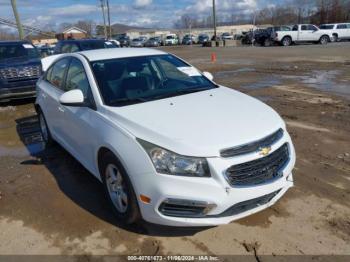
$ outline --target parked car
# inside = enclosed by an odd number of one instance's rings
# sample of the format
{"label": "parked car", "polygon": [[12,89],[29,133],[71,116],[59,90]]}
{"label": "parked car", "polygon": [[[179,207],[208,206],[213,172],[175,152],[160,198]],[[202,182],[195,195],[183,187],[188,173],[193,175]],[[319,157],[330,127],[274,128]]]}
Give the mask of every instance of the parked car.
{"label": "parked car", "polygon": [[165,39],[165,45],[178,45],[179,43],[179,39],[177,35],[175,34],[170,34],[166,36]]}
{"label": "parked car", "polygon": [[115,39],[110,39],[107,41],[114,43],[115,46],[117,47],[121,47],[121,45],[119,41]]}
{"label": "parked car", "polygon": [[287,26],[276,26],[274,27],[269,27],[265,29],[258,29],[254,31],[254,43],[265,47],[273,45],[275,43],[275,39],[277,36],[278,32],[291,31],[291,28]]}
{"label": "parked car", "polygon": [[196,43],[196,37],[193,35],[187,34],[189,35],[186,35],[184,36],[182,41],[182,45],[191,45]]}
{"label": "parked car", "polygon": [[206,34],[200,34],[198,37],[198,44],[202,44],[202,45],[210,41],[210,37]]}
{"label": "parked car", "polygon": [[31,43],[24,41],[0,41],[0,101],[2,102],[20,98],[34,97],[36,93],[35,90],[35,85],[42,72],[41,65],[40,55],[38,51]]}
{"label": "parked car", "polygon": [[340,23],[338,24],[324,24],[320,26],[320,29],[330,31],[330,33],[333,37],[334,42],[335,41],[350,40],[350,23]]}
{"label": "parked car", "polygon": [[157,37],[152,37],[146,41],[144,45],[146,47],[159,47],[161,44],[160,39]]}
{"label": "parked car", "polygon": [[58,142],[103,183],[107,198],[118,219],[126,223],[133,223],[142,218],[151,223],[175,226],[209,226],[225,224],[260,211],[276,203],[293,184],[292,170],[295,163],[295,150],[282,118],[270,107],[255,99],[232,89],[217,85],[212,81],[213,77],[208,71],[203,73],[177,57],[159,50],[145,48],[128,50],[116,49],[88,51],[63,55],[51,64],[45,74],[37,83],[38,96],[35,105],[38,113],[43,139],[48,147],[54,141]]}
{"label": "parked car", "polygon": [[122,36],[118,36],[117,39],[120,43],[120,46],[123,47],[129,47],[130,45],[130,40],[129,36],[125,35],[120,35]]}
{"label": "parked car", "polygon": [[324,45],[332,41],[333,37],[331,33],[327,30],[322,30],[317,27],[317,26],[309,24],[298,24],[300,25],[295,25],[292,27],[292,31],[281,31],[276,34],[275,41],[280,44],[284,46],[288,46],[294,43],[304,42],[308,42],[319,43]]}
{"label": "parked car", "polygon": [[54,54],[54,47],[53,47],[49,45],[42,45],[38,47],[37,48],[38,52],[39,51],[41,57],[46,57]]}
{"label": "parked car", "polygon": [[234,38],[234,36],[232,34],[228,33],[224,33],[221,35],[221,39],[224,40],[233,40]]}
{"label": "parked car", "polygon": [[99,49],[112,48],[117,48],[116,44],[112,42],[106,40],[100,39],[82,39],[78,40],[59,40],[55,47],[55,54],[70,53],[82,51]]}
{"label": "parked car", "polygon": [[134,39],[133,39],[130,44],[130,47],[144,47],[147,40],[145,38],[139,37]]}

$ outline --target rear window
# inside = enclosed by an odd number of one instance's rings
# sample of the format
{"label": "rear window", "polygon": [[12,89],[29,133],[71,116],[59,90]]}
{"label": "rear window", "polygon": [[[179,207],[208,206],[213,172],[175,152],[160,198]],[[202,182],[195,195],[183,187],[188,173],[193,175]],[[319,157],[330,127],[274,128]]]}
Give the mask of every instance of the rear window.
{"label": "rear window", "polygon": [[22,43],[24,44],[16,44],[0,45],[0,60],[25,57],[23,58],[39,58],[39,53],[35,47],[31,44],[27,43]]}

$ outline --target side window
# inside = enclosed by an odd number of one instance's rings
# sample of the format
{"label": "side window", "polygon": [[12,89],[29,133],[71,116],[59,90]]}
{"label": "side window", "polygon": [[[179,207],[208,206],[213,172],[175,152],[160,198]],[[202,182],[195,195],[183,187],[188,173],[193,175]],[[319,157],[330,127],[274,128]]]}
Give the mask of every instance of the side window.
{"label": "side window", "polygon": [[86,75],[84,66],[82,64],[78,59],[73,58],[71,61],[67,74],[65,89],[65,91],[68,91],[76,89],[80,89],[81,90],[83,94],[85,99],[88,100],[92,101],[92,95],[90,87],[89,82]]}
{"label": "side window", "polygon": [[312,25],[308,25],[308,30],[311,31],[317,31],[317,28],[316,27]]}
{"label": "side window", "polygon": [[341,25],[337,25],[337,29],[347,29],[347,28],[346,24],[339,24]]}
{"label": "side window", "polygon": [[51,66],[47,71],[46,75],[45,76],[45,80],[49,82],[51,82],[51,78],[52,72],[53,67]]}
{"label": "side window", "polygon": [[305,25],[302,25],[301,28],[302,31],[307,31],[308,29],[309,28]]}
{"label": "side window", "polygon": [[294,25],[292,29],[292,31],[298,31],[298,25]]}
{"label": "side window", "polygon": [[350,24],[347,24],[347,29],[350,29]]}
{"label": "side window", "polygon": [[65,73],[68,66],[69,60],[68,58],[64,58],[55,63],[51,68],[52,68],[52,70],[48,80],[51,84],[61,89],[62,89],[62,85],[64,80]]}

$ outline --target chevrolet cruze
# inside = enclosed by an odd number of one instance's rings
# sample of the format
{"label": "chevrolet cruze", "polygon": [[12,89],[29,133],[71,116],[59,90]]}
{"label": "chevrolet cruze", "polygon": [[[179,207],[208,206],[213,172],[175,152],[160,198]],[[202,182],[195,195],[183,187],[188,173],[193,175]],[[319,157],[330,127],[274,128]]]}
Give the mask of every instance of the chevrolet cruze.
{"label": "chevrolet cruze", "polygon": [[61,55],[51,58],[43,76],[38,82],[36,105],[43,139],[48,147],[55,140],[80,162],[103,183],[107,197],[118,219],[126,223],[133,223],[141,219],[153,223],[174,226],[210,226],[228,223],[262,210],[274,204],[293,184],[292,170],[295,163],[295,151],[284,122],[274,110],[257,100],[234,90],[215,84],[210,73],[200,71],[176,56],[158,50],[144,49],[119,49],[97,50]]}

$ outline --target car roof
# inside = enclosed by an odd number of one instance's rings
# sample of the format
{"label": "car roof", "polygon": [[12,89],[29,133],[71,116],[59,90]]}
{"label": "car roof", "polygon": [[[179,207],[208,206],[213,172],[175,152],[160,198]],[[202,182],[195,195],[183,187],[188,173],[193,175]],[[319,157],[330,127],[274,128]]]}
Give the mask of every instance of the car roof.
{"label": "car roof", "polygon": [[113,59],[121,58],[134,57],[142,56],[161,55],[167,54],[168,53],[162,51],[153,49],[145,48],[113,48],[109,49],[101,49],[93,50],[78,52],[80,54],[84,56],[90,61],[106,60]]}
{"label": "car roof", "polygon": [[63,43],[70,42],[97,42],[95,41],[101,42],[103,41],[104,42],[109,40],[99,39],[68,39],[66,40],[60,40],[58,41]]}

